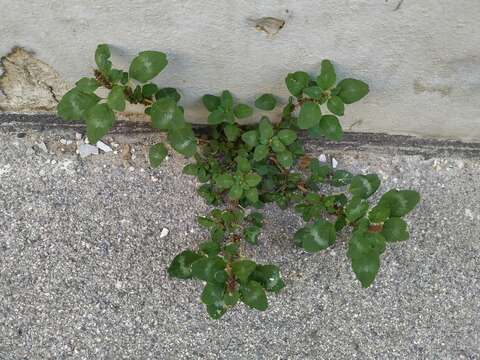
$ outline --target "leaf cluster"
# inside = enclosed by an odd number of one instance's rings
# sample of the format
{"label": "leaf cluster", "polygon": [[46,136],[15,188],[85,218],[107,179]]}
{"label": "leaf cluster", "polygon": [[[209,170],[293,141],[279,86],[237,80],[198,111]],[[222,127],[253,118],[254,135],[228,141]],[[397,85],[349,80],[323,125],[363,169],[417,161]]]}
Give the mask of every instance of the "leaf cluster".
{"label": "leaf cluster", "polygon": [[[205,284],[200,298],[212,318],[217,319],[239,302],[262,312],[268,305],[267,294],[279,292],[285,285],[277,265],[260,264],[245,256],[246,247],[258,245],[263,224],[262,208],[267,203],[276,203],[282,210],[292,206],[306,222],[293,236],[293,242],[310,254],[334,246],[338,232],[345,228],[352,229],[347,252],[353,271],[363,287],[371,286],[379,270],[381,257],[388,243],[406,240],[409,236],[404,218],[419,202],[419,194],[412,190],[391,190],[383,194],[375,204],[370,200],[380,187],[380,180],[376,174],[353,174],[345,170],[339,170],[306,154],[301,134],[337,141],[344,136],[340,119],[346,112],[346,106],[364,98],[369,91],[368,85],[360,80],[349,78],[338,81],[332,61],[323,60],[318,73],[313,76],[303,71],[289,72],[284,82],[291,95],[283,108],[276,111],[280,103],[275,95],[268,93],[259,95],[252,104],[237,101],[230,91],[204,95],[201,100],[207,111],[208,134],[196,134],[185,118],[180,93],[173,87],[160,87],[151,81],[167,66],[166,54],[156,51],[142,51],[132,60],[128,72],[113,68],[108,45],[100,44],[95,53],[96,69],[92,78],[82,78],[62,99],[58,106],[58,114],[66,120],[84,120],[91,144],[101,139],[115,124],[115,112],[124,111],[127,103],[143,104],[154,128],[166,134],[167,144],[160,142],[149,147],[150,166],[158,167],[166,157],[169,147],[192,160],[182,171],[198,180],[198,194],[215,208],[206,215],[197,218],[199,225],[208,230],[208,238],[196,249],[185,250],[175,257],[168,269],[169,276],[184,279],[197,279]],[[107,89],[106,97],[99,96],[98,88]],[[245,126],[242,121],[249,118],[257,121]],[[279,114],[281,119],[273,121],[273,115]],[[325,191],[334,188],[335,192]]]}

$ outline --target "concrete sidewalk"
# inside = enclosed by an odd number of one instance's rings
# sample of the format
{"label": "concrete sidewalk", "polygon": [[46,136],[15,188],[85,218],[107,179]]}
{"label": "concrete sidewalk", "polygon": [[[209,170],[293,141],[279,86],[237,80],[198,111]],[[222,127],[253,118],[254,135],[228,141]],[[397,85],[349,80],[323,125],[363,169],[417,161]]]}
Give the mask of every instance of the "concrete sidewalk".
{"label": "concrete sidewalk", "polygon": [[[208,209],[196,192],[194,179],[181,173],[185,160],[172,155],[159,170],[150,170],[146,164],[144,143],[154,141],[155,134],[117,135],[106,142],[119,144],[116,151],[80,159],[75,153],[75,133],[71,130],[0,132],[0,359],[423,359],[480,359],[479,261],[480,239],[480,156],[464,158],[459,153],[443,158],[426,159],[419,155],[398,155],[378,147],[360,152],[335,148],[323,150],[337,158],[340,167],[356,171],[377,172],[383,180],[382,191],[390,187],[418,189],[422,196],[421,204],[408,219],[412,236],[408,242],[390,245],[382,259],[381,270],[373,287],[364,291],[354,277],[345,253],[345,235],[328,251],[309,256],[293,246],[292,235],[302,222],[292,211],[283,212],[271,205],[265,209],[267,224],[258,247],[248,247],[254,260],[279,264],[286,282],[286,290],[269,298],[270,308],[264,313],[247,310],[242,304],[218,321],[210,321],[199,299],[201,285],[193,281],[169,280],[165,269],[177,253],[200,242],[206,234],[195,224],[195,217]],[[159,238],[163,227],[169,230],[167,237]],[[322,150],[311,145],[311,150],[318,155]]]}

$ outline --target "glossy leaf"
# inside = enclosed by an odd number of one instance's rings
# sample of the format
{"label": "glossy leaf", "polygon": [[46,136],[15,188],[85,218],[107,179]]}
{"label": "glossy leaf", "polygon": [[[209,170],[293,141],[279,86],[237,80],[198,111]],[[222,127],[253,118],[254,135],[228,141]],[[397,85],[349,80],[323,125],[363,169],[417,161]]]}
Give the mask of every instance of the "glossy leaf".
{"label": "glossy leaf", "polygon": [[99,69],[103,74],[107,74],[110,70],[112,66],[112,64],[110,60],[109,61],[111,54],[108,45],[104,44],[99,44],[95,52],[95,61]]}
{"label": "glossy leaf", "polygon": [[237,104],[233,109],[235,116],[239,119],[240,119],[246,118],[252,116],[253,112],[253,109],[249,106],[245,104]]}
{"label": "glossy leaf", "polygon": [[215,110],[219,107],[221,102],[219,97],[209,94],[207,94],[202,97],[202,102],[209,112],[213,112]]}
{"label": "glossy leaf", "polygon": [[341,116],[345,115],[344,114],[345,106],[343,102],[340,97],[336,96],[331,96],[327,103],[327,107],[329,111],[336,115]]}
{"label": "glossy leaf", "polygon": [[186,250],[177,255],[172,262],[167,271],[169,276],[179,278],[186,279],[192,277],[192,269],[191,264],[202,257],[200,255],[190,250]]}
{"label": "glossy leaf", "polygon": [[166,157],[168,153],[167,149],[163,143],[158,143],[149,147],[149,160],[150,164],[152,167],[156,167],[160,166],[160,165]]}
{"label": "glossy leaf", "polygon": [[152,79],[160,73],[166,66],[168,62],[165,54],[161,52],[155,51],[143,51],[138,54],[132,61],[129,68],[129,76],[134,79],[140,81],[138,82],[144,83]]}
{"label": "glossy leaf", "polygon": [[280,272],[278,267],[274,265],[257,265],[255,269],[251,275],[251,279],[256,281],[263,286],[264,289],[268,291],[277,292],[284,288],[285,285],[283,281],[280,276]]}
{"label": "glossy leaf", "polygon": [[321,69],[320,73],[317,78],[317,82],[318,86],[324,90],[327,90],[335,85],[336,79],[336,75],[334,67],[332,63],[328,60],[323,60],[321,64]]}
{"label": "glossy leaf", "polygon": [[271,94],[263,94],[255,100],[255,106],[259,109],[269,111],[274,109],[277,103],[277,101],[275,97]]}
{"label": "glossy leaf", "polygon": [[183,114],[175,102],[175,101],[169,98],[161,98],[154,103],[151,107],[150,115],[151,117],[153,127],[162,130],[167,130],[178,127],[178,125],[182,125],[185,123]]}
{"label": "glossy leaf", "polygon": [[264,290],[262,286],[258,282],[254,281],[250,281],[249,283],[240,287],[241,299],[245,304],[254,309],[262,311],[266,310],[268,306],[268,301]]}
{"label": "glossy leaf", "polygon": [[99,86],[98,81],[97,83],[96,79],[84,77],[75,83],[76,87],[76,88],[82,92],[87,93],[93,93]]}
{"label": "glossy leaf", "polygon": [[87,93],[83,92],[76,88],[74,88],[66,93],[62,98],[60,102],[57,107],[57,111],[59,116],[66,120],[83,120],[87,111],[97,104],[101,100],[98,96],[92,93]]}
{"label": "glossy leaf", "polygon": [[380,184],[380,180],[376,174],[369,174],[365,175],[358,175],[353,177],[349,190],[353,195],[358,197],[367,198],[373,194],[379,188]]}
{"label": "glossy leaf", "polygon": [[394,242],[407,240],[409,238],[409,234],[407,230],[407,224],[402,218],[398,217],[393,217],[384,222],[382,233],[385,238],[387,242]]}
{"label": "glossy leaf", "polygon": [[323,115],[320,119],[319,126],[320,132],[328,139],[338,141],[342,139],[343,135],[343,131],[337,117],[333,115]]}
{"label": "glossy leaf", "polygon": [[379,201],[379,205],[388,206],[391,211],[391,216],[396,217],[400,217],[405,215],[411,211],[417,205],[420,200],[420,196],[417,191],[407,190],[400,190],[392,189],[383,195]]}
{"label": "glossy leaf", "polygon": [[367,201],[364,199],[358,196],[354,196],[347,204],[345,208],[345,213],[346,217],[349,222],[353,222],[359,219],[364,216],[367,212],[369,206]]}
{"label": "glossy leaf", "polygon": [[321,250],[326,249],[334,243],[336,239],[336,234],[335,229],[333,224],[327,221],[320,219],[313,224],[307,225],[299,230],[295,234],[294,239],[297,244],[302,247],[308,252],[317,252]]}
{"label": "glossy leaf", "polygon": [[321,113],[319,105],[312,102],[307,101],[301,107],[298,119],[298,125],[300,129],[306,129],[311,128],[319,124],[321,116]]}
{"label": "glossy leaf", "polygon": [[124,111],[125,109],[125,101],[124,90],[123,86],[118,85],[114,85],[108,96],[107,101],[108,104],[111,109],[118,111]]}
{"label": "glossy leaf", "polygon": [[256,263],[250,260],[237,260],[239,261],[235,261],[232,265],[232,270],[237,279],[241,282],[246,282],[251,273],[255,270],[256,266]]}
{"label": "glossy leaf", "polygon": [[341,81],[337,86],[338,90],[339,90],[338,95],[342,101],[346,104],[350,104],[358,101],[368,94],[369,88],[367,84],[362,81],[354,79],[349,78]]}
{"label": "glossy leaf", "polygon": [[288,89],[290,93],[294,96],[300,96],[304,88],[308,86],[310,78],[308,74],[302,71],[296,71],[298,72],[288,74],[285,81]]}
{"label": "glossy leaf", "polygon": [[98,142],[102,137],[108,133],[109,129],[113,126],[115,119],[114,113],[107,104],[103,103],[101,104],[97,104],[90,108],[86,114],[87,135],[90,143],[94,144]]}

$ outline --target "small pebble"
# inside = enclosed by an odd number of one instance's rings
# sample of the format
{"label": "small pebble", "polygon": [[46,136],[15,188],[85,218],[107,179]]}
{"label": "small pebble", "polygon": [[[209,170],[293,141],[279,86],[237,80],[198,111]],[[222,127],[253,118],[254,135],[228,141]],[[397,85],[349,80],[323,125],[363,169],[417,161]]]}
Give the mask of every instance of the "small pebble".
{"label": "small pebble", "polygon": [[163,228],[161,231],[160,236],[160,238],[164,238],[165,237],[169,234],[169,230],[167,228]]}

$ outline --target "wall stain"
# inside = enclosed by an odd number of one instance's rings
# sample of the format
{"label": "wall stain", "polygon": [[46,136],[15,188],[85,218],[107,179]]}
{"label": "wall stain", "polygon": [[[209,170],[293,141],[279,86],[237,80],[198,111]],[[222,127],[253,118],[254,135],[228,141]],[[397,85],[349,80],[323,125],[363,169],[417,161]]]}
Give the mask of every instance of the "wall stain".
{"label": "wall stain", "polygon": [[414,81],[413,86],[415,94],[426,93],[424,92],[431,93],[438,93],[442,96],[447,96],[451,93],[453,88],[451,86],[445,85],[427,85],[420,79],[418,79]]}
{"label": "wall stain", "polygon": [[281,29],[285,26],[285,20],[277,18],[271,17],[261,17],[263,18],[255,19],[248,19],[254,23],[254,26],[257,31],[265,32],[268,36],[273,36],[279,33]]}
{"label": "wall stain", "polygon": [[0,59],[0,67],[3,68],[3,73],[0,77],[0,111],[13,112],[49,112],[55,110],[59,100],[68,89],[68,85],[51,66],[43,62],[35,57],[33,52],[30,52],[20,47],[14,47],[10,53]]}

